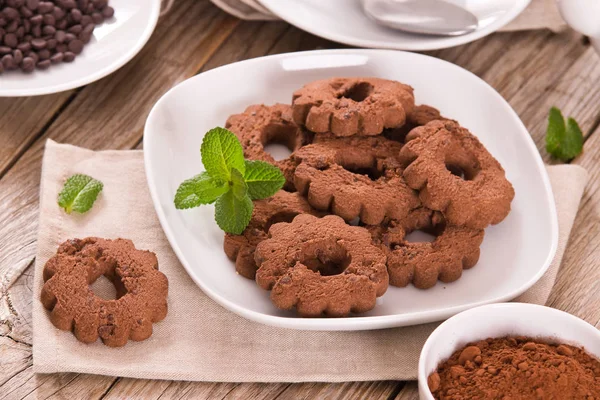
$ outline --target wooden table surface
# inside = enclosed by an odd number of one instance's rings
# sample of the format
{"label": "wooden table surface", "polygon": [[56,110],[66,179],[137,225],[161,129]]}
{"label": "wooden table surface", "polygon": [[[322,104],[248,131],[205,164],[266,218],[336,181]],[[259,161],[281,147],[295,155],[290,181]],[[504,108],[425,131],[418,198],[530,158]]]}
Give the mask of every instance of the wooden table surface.
{"label": "wooden table surface", "polygon": [[[0,273],[19,265],[27,266],[25,273],[7,290],[5,286],[0,295],[0,378],[0,399],[41,398],[93,399],[134,398],[152,399],[163,398],[265,399],[334,398],[417,399],[416,384],[390,381],[328,384],[324,383],[232,384],[140,380],[69,373],[38,375],[32,373],[31,289],[36,242],[40,169],[44,145],[47,138],[97,150],[140,148],[145,120],[152,105],[172,86],[198,73],[226,64],[263,55],[344,46],[305,33],[283,22],[243,22],[227,15],[206,1],[178,0],[168,14],[161,19],[150,41],[137,57],[114,74],[86,87],[48,96],[0,100]],[[584,153],[573,162],[589,169],[590,178],[549,304],[578,316],[600,328],[600,220],[599,213],[600,135],[600,59],[583,37],[572,31],[554,34],[547,30],[511,33],[496,33],[468,45],[428,53],[466,68],[487,81],[507,99],[530,131],[544,159],[550,161],[544,149],[544,138],[549,108],[554,105],[577,119],[586,137]]]}

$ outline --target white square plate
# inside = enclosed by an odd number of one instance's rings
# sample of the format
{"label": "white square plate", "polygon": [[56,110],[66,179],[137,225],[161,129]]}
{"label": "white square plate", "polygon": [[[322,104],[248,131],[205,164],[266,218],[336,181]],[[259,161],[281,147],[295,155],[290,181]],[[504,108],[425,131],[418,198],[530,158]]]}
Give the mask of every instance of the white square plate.
{"label": "white square plate", "polygon": [[[498,93],[478,77],[459,67],[438,59],[418,54],[381,50],[328,50],[270,56],[232,64],[203,73],[180,84],[163,96],[150,113],[145,128],[144,147],[147,178],[153,201],[162,226],[175,252],[191,277],[205,293],[224,307],[245,317],[263,323],[287,328],[322,330],[359,330],[411,325],[444,319],[463,310],[484,304],[509,300],[524,292],[544,274],[554,256],[558,237],[557,216],[549,179],[540,156],[528,132],[514,111]],[[222,250],[223,234],[214,221],[212,205],[185,211],[175,210],[173,198],[179,183],[203,170],[199,151],[204,132],[216,126],[222,126],[230,114],[242,112],[248,105],[258,103],[290,102],[293,91],[309,81],[335,76],[373,76],[401,81],[414,86],[417,103],[425,103],[439,108],[444,115],[456,119],[473,132],[502,164],[516,191],[511,214],[500,224],[487,229],[478,265],[465,273],[457,282],[437,285],[429,290],[390,287],[373,310],[360,316],[336,319],[320,318],[297,318],[294,313],[280,311],[270,302],[268,293],[251,281],[236,274],[234,266]]]}

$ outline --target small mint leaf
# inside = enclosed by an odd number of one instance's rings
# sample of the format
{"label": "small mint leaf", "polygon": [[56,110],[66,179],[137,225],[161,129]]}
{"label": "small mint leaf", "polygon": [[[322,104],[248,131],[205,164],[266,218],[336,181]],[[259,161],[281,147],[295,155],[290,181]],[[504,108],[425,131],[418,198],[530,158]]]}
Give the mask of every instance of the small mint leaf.
{"label": "small mint leaf", "polygon": [[557,107],[552,107],[549,114],[548,126],[546,136],[546,149],[549,154],[558,159],[564,161],[568,161],[581,154],[583,147],[583,134],[576,121],[572,118],[568,118],[566,125],[563,115]]}
{"label": "small mint leaf", "polygon": [[245,166],[242,146],[236,136],[228,130],[220,127],[212,129],[206,133],[201,146],[201,156],[204,167],[210,176],[214,179],[226,182],[231,180],[230,170],[235,168],[243,174],[245,173]]}
{"label": "small mint leaf", "polygon": [[577,122],[572,118],[568,118],[567,122],[566,131],[566,135],[562,149],[563,149],[563,159],[570,160],[582,153],[583,149],[583,142],[584,144],[583,134]]}
{"label": "small mint leaf", "polygon": [[566,130],[565,126],[565,122],[561,112],[558,108],[552,107],[549,112],[548,125],[546,135],[546,151],[552,155],[556,155],[559,151],[560,145],[564,138]]}
{"label": "small mint leaf", "polygon": [[177,209],[186,209],[196,207],[205,204],[210,204],[216,201],[218,197],[229,190],[228,185],[215,180],[209,176],[207,172],[204,172],[196,176],[181,183],[175,195],[174,202]]}
{"label": "small mint leaf", "polygon": [[248,187],[248,193],[252,200],[267,198],[273,195],[282,188],[285,182],[285,178],[279,168],[263,161],[246,161],[246,172],[244,178]]}
{"label": "small mint leaf", "polygon": [[103,183],[87,175],[80,174],[76,174],[67,179],[62,190],[58,196],[58,205],[64,209],[69,214],[73,211],[80,213],[84,213],[91,209],[98,195],[103,190]]}
{"label": "small mint leaf", "polygon": [[233,193],[233,191],[228,191],[220,197],[217,200],[215,204],[215,220],[220,228],[225,232],[238,235],[242,233],[247,226],[251,218],[253,209],[253,204],[250,198],[246,196],[242,199],[238,199]]}
{"label": "small mint leaf", "polygon": [[244,177],[241,172],[239,172],[236,168],[232,168],[231,173],[232,180],[231,181],[232,186],[231,187],[234,195],[240,200],[244,199],[247,195],[248,189],[247,185],[244,181]]}

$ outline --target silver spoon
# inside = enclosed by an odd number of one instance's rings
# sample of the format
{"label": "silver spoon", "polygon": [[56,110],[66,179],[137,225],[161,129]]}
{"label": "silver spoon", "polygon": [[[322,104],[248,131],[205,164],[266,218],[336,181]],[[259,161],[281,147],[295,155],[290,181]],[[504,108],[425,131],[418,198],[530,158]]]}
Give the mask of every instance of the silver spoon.
{"label": "silver spoon", "polygon": [[362,0],[364,10],[367,15],[378,23],[394,29],[413,33],[433,35],[454,36],[462,35],[476,30],[478,26],[478,20],[475,15],[463,8],[442,0]]}

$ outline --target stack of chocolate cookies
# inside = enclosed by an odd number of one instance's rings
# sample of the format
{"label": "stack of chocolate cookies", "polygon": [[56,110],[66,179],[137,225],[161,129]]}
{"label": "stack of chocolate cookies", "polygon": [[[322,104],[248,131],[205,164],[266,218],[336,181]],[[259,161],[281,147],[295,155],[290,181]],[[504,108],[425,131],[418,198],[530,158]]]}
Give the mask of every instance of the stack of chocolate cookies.
{"label": "stack of chocolate cookies", "polygon": [[[271,291],[271,300],[281,309],[294,309],[302,316],[345,316],[371,310],[390,285],[401,287],[411,284],[420,289],[432,288],[439,280],[446,283],[459,279],[463,270],[475,266],[486,227],[501,222],[509,213],[514,191],[501,166],[474,135],[454,121],[441,116],[437,110],[425,105],[415,106],[413,88],[400,82],[376,78],[333,78],[310,83],[294,92],[291,105],[254,105],[228,119],[225,126],[237,135],[244,148],[246,158],[267,161],[279,167],[287,178],[284,189],[268,199],[256,201],[251,223],[241,235],[226,234],[224,244],[226,255],[235,262],[238,273]],[[288,158],[276,161],[264,148],[271,143],[285,144],[292,153]],[[412,231],[424,231],[436,237],[433,241],[417,242],[406,240]]]}

